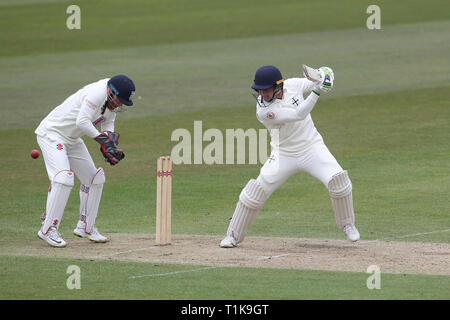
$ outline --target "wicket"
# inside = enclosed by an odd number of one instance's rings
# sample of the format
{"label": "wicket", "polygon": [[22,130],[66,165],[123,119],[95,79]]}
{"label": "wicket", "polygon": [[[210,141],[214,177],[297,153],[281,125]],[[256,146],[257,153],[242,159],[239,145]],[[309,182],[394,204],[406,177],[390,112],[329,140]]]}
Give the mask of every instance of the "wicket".
{"label": "wicket", "polygon": [[158,158],[157,163],[157,188],[156,211],[156,245],[166,245],[171,243],[171,209],[172,187],[172,159],[168,156],[163,156]]}

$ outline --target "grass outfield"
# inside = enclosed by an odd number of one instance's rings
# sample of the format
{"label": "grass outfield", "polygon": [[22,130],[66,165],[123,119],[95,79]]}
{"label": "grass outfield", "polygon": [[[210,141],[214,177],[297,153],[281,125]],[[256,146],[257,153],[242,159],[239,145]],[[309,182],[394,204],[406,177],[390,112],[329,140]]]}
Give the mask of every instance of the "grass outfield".
{"label": "grass outfield", "polygon": [[[77,51],[65,53],[0,58],[0,90],[4,104],[16,106],[3,116],[7,128],[31,128],[37,126],[42,117],[79,87],[90,81],[95,81],[112,73],[132,73],[137,80],[136,105],[132,112],[125,113],[122,118],[132,118],[201,111],[224,108],[252,109],[254,105],[250,92],[251,79],[256,69],[262,64],[277,64],[285,77],[299,77],[301,64],[306,61],[312,65],[320,65],[327,60],[334,68],[336,75],[335,92],[321,100],[337,97],[376,93],[381,94],[394,91],[446,86],[450,69],[444,52],[450,50],[450,21],[412,23],[396,26],[388,25],[378,32],[372,32],[364,28],[237,39],[138,47],[126,47],[113,50]],[[280,50],[260,50],[262,42]],[[332,55],[328,51],[330,46],[334,49]]]}
{"label": "grass outfield", "polygon": [[[226,2],[203,0],[178,0],[169,2],[162,0],[133,0],[126,3],[116,0],[100,0],[95,2],[86,0],[70,1],[39,0],[35,1],[7,1],[2,1],[0,15],[0,28],[7,32],[2,32],[0,39],[5,45],[0,49],[0,56],[10,56],[28,54],[79,51],[102,48],[117,49],[119,43],[125,47],[138,47],[157,44],[184,43],[209,40],[243,38],[266,35],[292,34],[301,32],[324,31],[347,29],[364,26],[367,18],[366,9],[373,1],[345,0],[340,2],[307,0],[300,3],[288,0],[274,2],[269,0],[231,0]],[[414,22],[448,20],[448,3],[444,0],[432,0],[425,3],[419,0],[401,1],[378,0],[377,4],[383,8],[383,24],[390,25]],[[80,6],[82,14],[82,29],[71,33],[65,28],[67,16],[65,8],[74,3]]]}
{"label": "grass outfield", "polygon": [[[447,276],[395,275],[382,274],[381,290],[368,290],[366,286],[367,274],[344,272],[328,272],[308,270],[276,270],[260,268],[239,268],[221,267],[217,268],[183,265],[164,265],[145,263],[85,261],[66,259],[17,257],[5,257],[0,260],[0,266],[5,276],[0,279],[1,288],[0,299],[53,299],[57,300],[80,299],[84,300],[97,299],[131,299],[136,300],[147,299],[228,300],[262,300],[337,299],[341,300],[392,299],[446,299],[450,297],[448,291],[449,280]],[[81,288],[69,290],[65,284],[69,275],[65,272],[70,265],[78,265],[81,271]],[[40,270],[38,279],[30,270]],[[7,279],[18,279],[12,283]]]}
{"label": "grass outfield", "polygon": [[[179,127],[193,132],[194,121],[203,120],[203,129],[264,128],[255,118],[254,101],[249,92],[254,70],[262,64],[278,65],[286,78],[298,76],[301,64],[330,65],[336,73],[335,88],[330,95],[322,97],[312,113],[316,126],[340,164],[349,171],[353,183],[357,225],[364,240],[410,241],[450,244],[448,195],[450,191],[449,137],[450,69],[447,52],[450,48],[450,16],[447,1],[377,1],[382,10],[382,30],[370,31],[365,28],[367,2],[355,1],[238,1],[218,2],[176,0],[168,4],[161,1],[77,1],[82,10],[82,30],[69,32],[65,27],[65,9],[71,2],[41,1],[2,1],[0,8],[0,91],[3,123],[0,144],[3,152],[0,170],[4,187],[0,197],[0,299],[17,299],[449,299],[449,275],[382,274],[382,290],[368,290],[366,286],[367,273],[253,268],[197,266],[173,264],[20,256],[10,248],[41,245],[36,236],[47,193],[48,181],[42,157],[33,161],[28,153],[37,146],[34,130],[44,116],[67,96],[83,85],[115,73],[127,73],[136,83],[135,107],[118,116],[116,123],[127,158],[116,167],[106,167],[94,141],[84,139],[97,165],[105,167],[106,181],[97,224],[101,232],[113,238],[115,233],[154,234],[155,180],[156,158],[171,151],[176,142],[170,141],[171,133]],[[179,165],[174,167],[173,196],[173,234],[224,235],[240,191],[249,179],[257,177],[261,165]],[[248,236],[343,239],[343,233],[336,228],[328,192],[319,182],[304,174],[297,174],[271,196],[248,231]],[[77,220],[79,202],[77,181],[67,205],[60,231],[68,240]],[[72,264],[80,266],[82,273],[82,290],[68,290],[66,268]],[[132,279],[128,277],[151,274],[170,274]],[[123,12],[114,24],[109,23],[116,12]]]}

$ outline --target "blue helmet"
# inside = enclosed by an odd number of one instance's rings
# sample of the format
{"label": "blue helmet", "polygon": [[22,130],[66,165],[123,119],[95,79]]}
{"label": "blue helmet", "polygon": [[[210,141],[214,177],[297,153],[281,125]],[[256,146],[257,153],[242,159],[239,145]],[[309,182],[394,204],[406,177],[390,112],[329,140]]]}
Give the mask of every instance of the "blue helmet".
{"label": "blue helmet", "polygon": [[270,65],[260,67],[255,74],[254,83],[251,88],[255,90],[265,90],[282,84],[283,80],[282,74],[278,68],[274,66]]}
{"label": "blue helmet", "polygon": [[117,75],[109,79],[108,85],[113,91],[121,102],[128,106],[134,105],[130,97],[135,93],[135,86],[132,80],[128,77],[124,75]]}

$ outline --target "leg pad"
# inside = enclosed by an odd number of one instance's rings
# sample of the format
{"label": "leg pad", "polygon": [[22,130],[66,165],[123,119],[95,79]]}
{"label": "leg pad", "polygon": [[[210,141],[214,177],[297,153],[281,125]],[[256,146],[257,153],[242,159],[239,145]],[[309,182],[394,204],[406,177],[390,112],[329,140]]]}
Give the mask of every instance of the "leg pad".
{"label": "leg pad", "polygon": [[330,194],[332,205],[335,213],[336,223],[339,228],[343,229],[345,225],[350,224],[354,224],[354,213],[352,193],[352,184],[348,176],[348,172],[345,170],[337,174],[332,177],[328,185],[328,189]]}

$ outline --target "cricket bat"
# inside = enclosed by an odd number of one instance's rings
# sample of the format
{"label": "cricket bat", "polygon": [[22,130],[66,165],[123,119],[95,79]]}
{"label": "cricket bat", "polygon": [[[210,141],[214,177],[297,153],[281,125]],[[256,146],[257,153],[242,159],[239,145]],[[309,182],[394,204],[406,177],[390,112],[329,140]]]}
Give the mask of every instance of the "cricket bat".
{"label": "cricket bat", "polygon": [[321,74],[318,69],[314,69],[304,64],[302,66],[304,76],[311,81],[316,82],[322,82],[323,79],[322,78]]}

